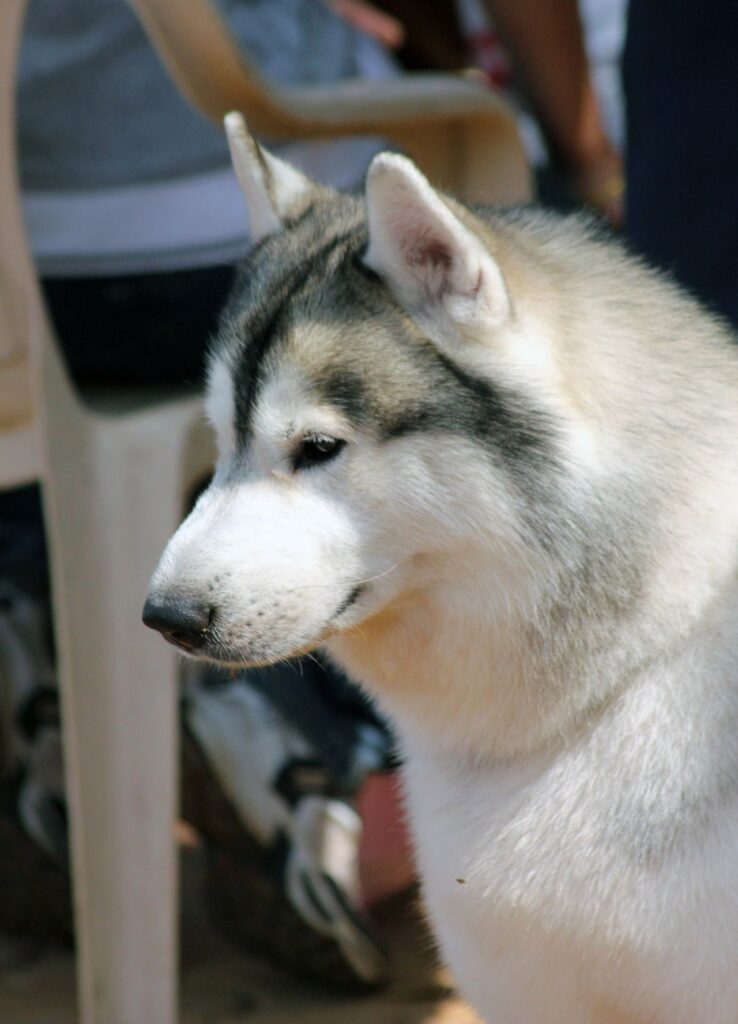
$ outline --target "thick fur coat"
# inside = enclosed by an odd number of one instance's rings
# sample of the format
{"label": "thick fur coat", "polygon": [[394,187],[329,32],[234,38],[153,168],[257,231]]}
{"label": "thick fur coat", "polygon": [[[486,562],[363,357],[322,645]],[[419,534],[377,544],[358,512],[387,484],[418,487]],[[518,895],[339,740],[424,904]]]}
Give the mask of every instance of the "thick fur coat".
{"label": "thick fur coat", "polygon": [[677,288],[582,221],[530,211],[472,209],[433,189],[409,160],[386,153],[374,160],[362,198],[324,191],[257,147],[232,115],[230,138],[258,240],[211,355],[207,406],[220,443],[215,480],[170,543],[152,581],[148,610],[168,609],[167,637],[195,655],[238,666],[266,662],[322,646],[379,701],[396,725],[404,757],[407,798],[427,903],[438,940],[466,996],[492,1024],[736,1024],[738,1016],[738,351],[728,329]]}

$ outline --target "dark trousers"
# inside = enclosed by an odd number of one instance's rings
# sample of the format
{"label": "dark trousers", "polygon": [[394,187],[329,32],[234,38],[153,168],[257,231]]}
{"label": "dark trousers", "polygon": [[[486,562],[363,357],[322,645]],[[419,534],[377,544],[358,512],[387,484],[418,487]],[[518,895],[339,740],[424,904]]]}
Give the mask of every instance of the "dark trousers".
{"label": "dark trousers", "polygon": [[[201,384],[206,348],[233,280],[233,268],[224,266],[200,270],[107,278],[50,279],[42,282],[45,300],[69,369],[77,385]],[[32,486],[0,494],[0,576],[41,597],[48,592],[47,565],[39,488]]]}
{"label": "dark trousers", "polygon": [[738,130],[735,113],[738,102],[738,3],[734,0],[631,0],[623,65],[627,123],[627,232],[634,247],[652,262],[674,273],[677,279],[711,307],[738,324]]}

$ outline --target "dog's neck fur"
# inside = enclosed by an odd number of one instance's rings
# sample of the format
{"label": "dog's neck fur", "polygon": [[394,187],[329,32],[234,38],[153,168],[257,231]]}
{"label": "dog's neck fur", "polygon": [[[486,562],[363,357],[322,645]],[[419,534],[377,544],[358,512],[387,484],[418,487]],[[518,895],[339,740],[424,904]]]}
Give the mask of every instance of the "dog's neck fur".
{"label": "dog's neck fur", "polygon": [[544,739],[562,728],[570,712],[571,692],[564,698],[564,680],[555,678],[542,655],[545,642],[543,637],[532,638],[532,623],[515,612],[492,614],[487,610],[498,607],[498,589],[481,584],[475,590],[471,609],[467,578],[465,589],[447,585],[406,598],[365,622],[358,629],[332,639],[328,647],[349,672],[371,689],[404,731],[426,735],[440,749],[474,759],[510,757],[534,748]]}
{"label": "dog's neck fur", "polygon": [[602,711],[627,687],[648,675],[669,650],[679,649],[678,638],[710,631],[710,608],[716,599],[725,603],[725,589],[738,589],[735,573],[728,571],[722,581],[704,586],[692,606],[676,589],[673,609],[655,614],[645,598],[617,628],[604,627],[590,616],[586,604],[569,606],[562,618],[561,603],[552,596],[557,588],[555,581],[538,579],[523,607],[501,609],[493,568],[476,564],[477,588],[469,586],[469,575],[458,588],[450,581],[406,597],[355,629],[333,637],[326,646],[339,663],[373,693],[406,737],[421,737],[427,749],[473,764],[513,759],[553,747],[598,720]]}

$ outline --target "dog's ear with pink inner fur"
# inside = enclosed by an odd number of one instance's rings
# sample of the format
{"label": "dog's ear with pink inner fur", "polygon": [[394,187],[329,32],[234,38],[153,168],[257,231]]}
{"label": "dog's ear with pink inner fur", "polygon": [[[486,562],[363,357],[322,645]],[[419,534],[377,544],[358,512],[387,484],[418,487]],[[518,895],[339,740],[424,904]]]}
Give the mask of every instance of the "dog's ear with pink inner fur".
{"label": "dog's ear with pink inner fur", "polygon": [[508,292],[499,266],[473,232],[466,227],[410,160],[397,154],[381,153],[373,161],[367,177],[366,198],[369,233],[369,242],[365,263],[383,278],[409,312],[430,312],[442,308],[451,319],[460,323],[499,325],[507,318],[510,308]]}

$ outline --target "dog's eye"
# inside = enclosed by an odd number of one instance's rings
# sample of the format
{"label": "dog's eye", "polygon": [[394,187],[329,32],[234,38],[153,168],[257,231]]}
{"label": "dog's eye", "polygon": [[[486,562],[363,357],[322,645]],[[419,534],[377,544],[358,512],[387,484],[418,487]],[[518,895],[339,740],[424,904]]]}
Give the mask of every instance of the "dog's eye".
{"label": "dog's eye", "polygon": [[346,443],[345,441],[325,434],[312,434],[303,438],[292,457],[292,466],[295,471],[307,468],[317,464],[326,462],[333,458],[342,450]]}

